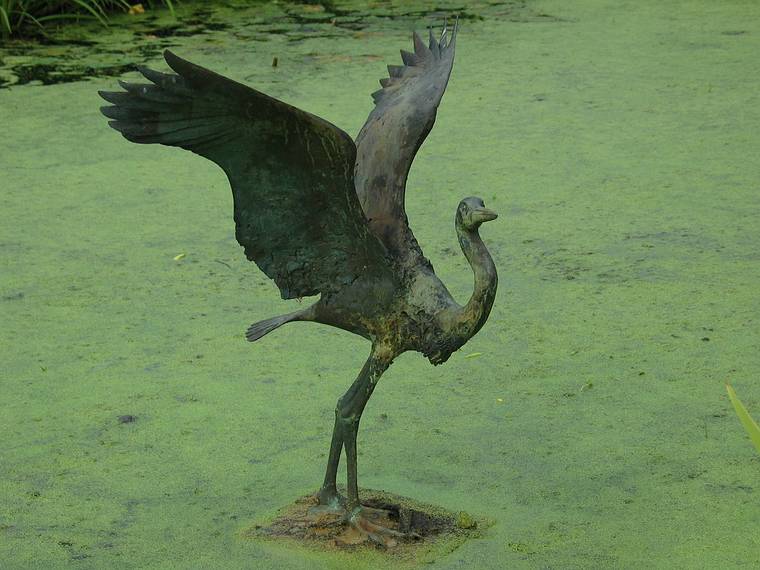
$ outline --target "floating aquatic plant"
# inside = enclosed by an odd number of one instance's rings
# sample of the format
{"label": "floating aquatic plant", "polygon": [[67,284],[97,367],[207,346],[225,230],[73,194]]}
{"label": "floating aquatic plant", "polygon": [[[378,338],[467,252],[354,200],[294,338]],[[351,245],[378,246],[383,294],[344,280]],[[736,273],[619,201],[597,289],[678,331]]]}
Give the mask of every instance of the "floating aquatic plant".
{"label": "floating aquatic plant", "polygon": [[750,415],[747,410],[737,396],[731,385],[726,381],[726,387],[729,398],[742,424],[749,435],[757,451],[760,452],[760,428]]}

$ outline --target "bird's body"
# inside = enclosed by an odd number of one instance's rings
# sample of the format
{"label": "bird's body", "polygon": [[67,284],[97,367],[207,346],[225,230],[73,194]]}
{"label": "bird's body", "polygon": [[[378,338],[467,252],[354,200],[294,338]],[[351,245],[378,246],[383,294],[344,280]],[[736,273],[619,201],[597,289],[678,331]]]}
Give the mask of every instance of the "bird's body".
{"label": "bird's body", "polygon": [[[317,497],[321,508],[345,513],[345,520],[374,540],[383,542],[399,534],[374,524],[368,510],[359,503],[356,470],[356,438],[360,416],[379,379],[395,357],[406,351],[419,351],[434,364],[443,363],[481,329],[490,312],[498,285],[495,266],[478,233],[481,223],[497,218],[478,198],[464,198],[456,210],[455,225],[460,245],[474,272],[474,293],[464,307],[456,302],[425,257],[408,224],[404,206],[407,176],[414,156],[433,125],[453,63],[456,26],[449,42],[446,27],[439,41],[431,33],[428,46],[414,33],[414,53],[402,51],[403,66],[388,66],[390,77],[381,80],[382,89],[372,94],[376,104],[355,142],[346,133],[324,120],[184,60],[167,51],[164,58],[177,75],[139,68],[151,84],[121,83],[124,92],[100,92],[112,105],[101,109],[112,120],[109,124],[131,141],[181,147],[214,161],[226,172],[233,192],[236,237],[248,257],[277,284],[284,299],[321,295],[318,301],[306,308],[255,323],[247,330],[247,340],[255,341],[284,324],[295,321],[313,321],[352,332],[372,341],[372,352],[356,380],[338,403],[326,477]],[[335,479],[342,450],[347,454],[347,500],[338,494]]]}
{"label": "bird's body", "polygon": [[436,365],[444,362],[476,333],[485,321],[494,299],[496,290],[496,274],[492,262],[489,273],[494,278],[483,292],[484,302],[469,309],[458,304],[434,271],[431,264],[425,259],[412,267],[398,268],[398,279],[380,282],[367,278],[361,278],[335,294],[326,296],[299,314],[298,320],[309,320],[343,329],[390,348],[396,356],[409,350],[421,353]]}
{"label": "bird's body", "polygon": [[444,317],[458,306],[436,275],[422,267],[415,267],[400,281],[405,284],[401,290],[389,283],[387,287],[377,287],[377,283],[369,283],[361,279],[335,295],[324,298],[313,306],[313,321],[343,329],[390,348],[397,354],[407,351],[416,351],[428,356],[439,352],[443,344],[451,343],[449,331],[444,323],[439,321],[439,317]]}

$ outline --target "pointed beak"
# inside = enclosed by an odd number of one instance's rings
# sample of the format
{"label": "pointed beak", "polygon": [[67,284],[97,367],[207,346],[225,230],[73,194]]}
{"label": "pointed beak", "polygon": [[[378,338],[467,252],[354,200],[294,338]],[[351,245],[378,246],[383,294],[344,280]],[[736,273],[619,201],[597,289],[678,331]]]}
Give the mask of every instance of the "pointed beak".
{"label": "pointed beak", "polygon": [[499,216],[495,212],[487,208],[478,208],[473,210],[471,215],[474,222],[479,223],[490,221],[495,219]]}

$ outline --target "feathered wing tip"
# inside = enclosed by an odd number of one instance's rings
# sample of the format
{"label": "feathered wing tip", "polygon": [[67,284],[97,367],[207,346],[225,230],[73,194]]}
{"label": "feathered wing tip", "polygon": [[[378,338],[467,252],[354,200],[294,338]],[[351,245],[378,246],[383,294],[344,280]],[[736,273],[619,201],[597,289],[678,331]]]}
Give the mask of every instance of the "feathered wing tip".
{"label": "feathered wing tip", "polygon": [[451,39],[449,41],[447,35],[449,30],[448,26],[448,22],[446,18],[444,18],[444,24],[441,33],[440,39],[437,42],[434,38],[432,26],[429,29],[429,49],[436,57],[440,57],[444,49],[451,49],[455,46],[455,41],[458,29],[458,14],[455,18]]}
{"label": "feathered wing tip", "polygon": [[232,131],[231,123],[224,118],[225,106],[212,100],[203,100],[202,105],[193,104],[198,96],[198,87],[193,85],[197,66],[185,61],[166,50],[164,55],[171,68],[181,75],[159,72],[141,65],[136,68],[149,83],[118,82],[124,91],[99,91],[100,96],[112,105],[100,108],[102,114],[111,119],[108,124],[132,142],[144,144],[156,143],[186,148],[198,153],[204,144],[225,140]]}
{"label": "feathered wing tip", "polygon": [[435,39],[432,27],[429,28],[429,40],[427,46],[416,30],[412,34],[414,52],[400,50],[403,65],[387,65],[389,77],[380,79],[381,89],[371,94],[377,104],[386,93],[386,89],[398,84],[410,68],[429,67],[441,60],[450,57],[453,53],[458,27],[458,16],[456,16],[450,40],[448,36],[448,24],[445,18],[440,40]]}

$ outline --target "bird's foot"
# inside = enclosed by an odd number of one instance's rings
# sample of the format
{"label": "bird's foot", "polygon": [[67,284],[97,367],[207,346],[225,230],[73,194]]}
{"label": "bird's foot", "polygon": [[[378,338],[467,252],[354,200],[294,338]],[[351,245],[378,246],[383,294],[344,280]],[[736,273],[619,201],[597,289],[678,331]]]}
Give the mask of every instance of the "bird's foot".
{"label": "bird's foot", "polygon": [[307,509],[307,518],[314,527],[325,529],[331,528],[336,529],[345,526],[346,515],[347,511],[346,506],[347,502],[346,498],[338,493],[336,489],[327,489],[323,488],[311,497],[312,506]]}
{"label": "bird's foot", "polygon": [[402,532],[393,528],[398,526],[398,519],[389,511],[361,505],[346,513],[345,520],[350,527],[336,540],[343,544],[359,544],[369,542],[381,547],[387,548],[395,546],[401,541],[417,540],[421,538],[416,532]]}
{"label": "bird's foot", "polygon": [[347,498],[338,493],[336,489],[327,488],[323,488],[315,494],[318,504],[309,508],[308,512],[312,515],[333,514],[344,515],[346,511]]}
{"label": "bird's foot", "polygon": [[404,532],[400,530],[399,512],[362,505],[353,508],[349,508],[349,501],[335,489],[323,488],[310,499],[315,503],[306,511],[312,527],[321,529],[318,534],[337,532],[334,536],[337,544],[345,546],[351,546],[370,543],[382,548],[390,548],[401,542],[420,539],[419,534],[412,532]]}

